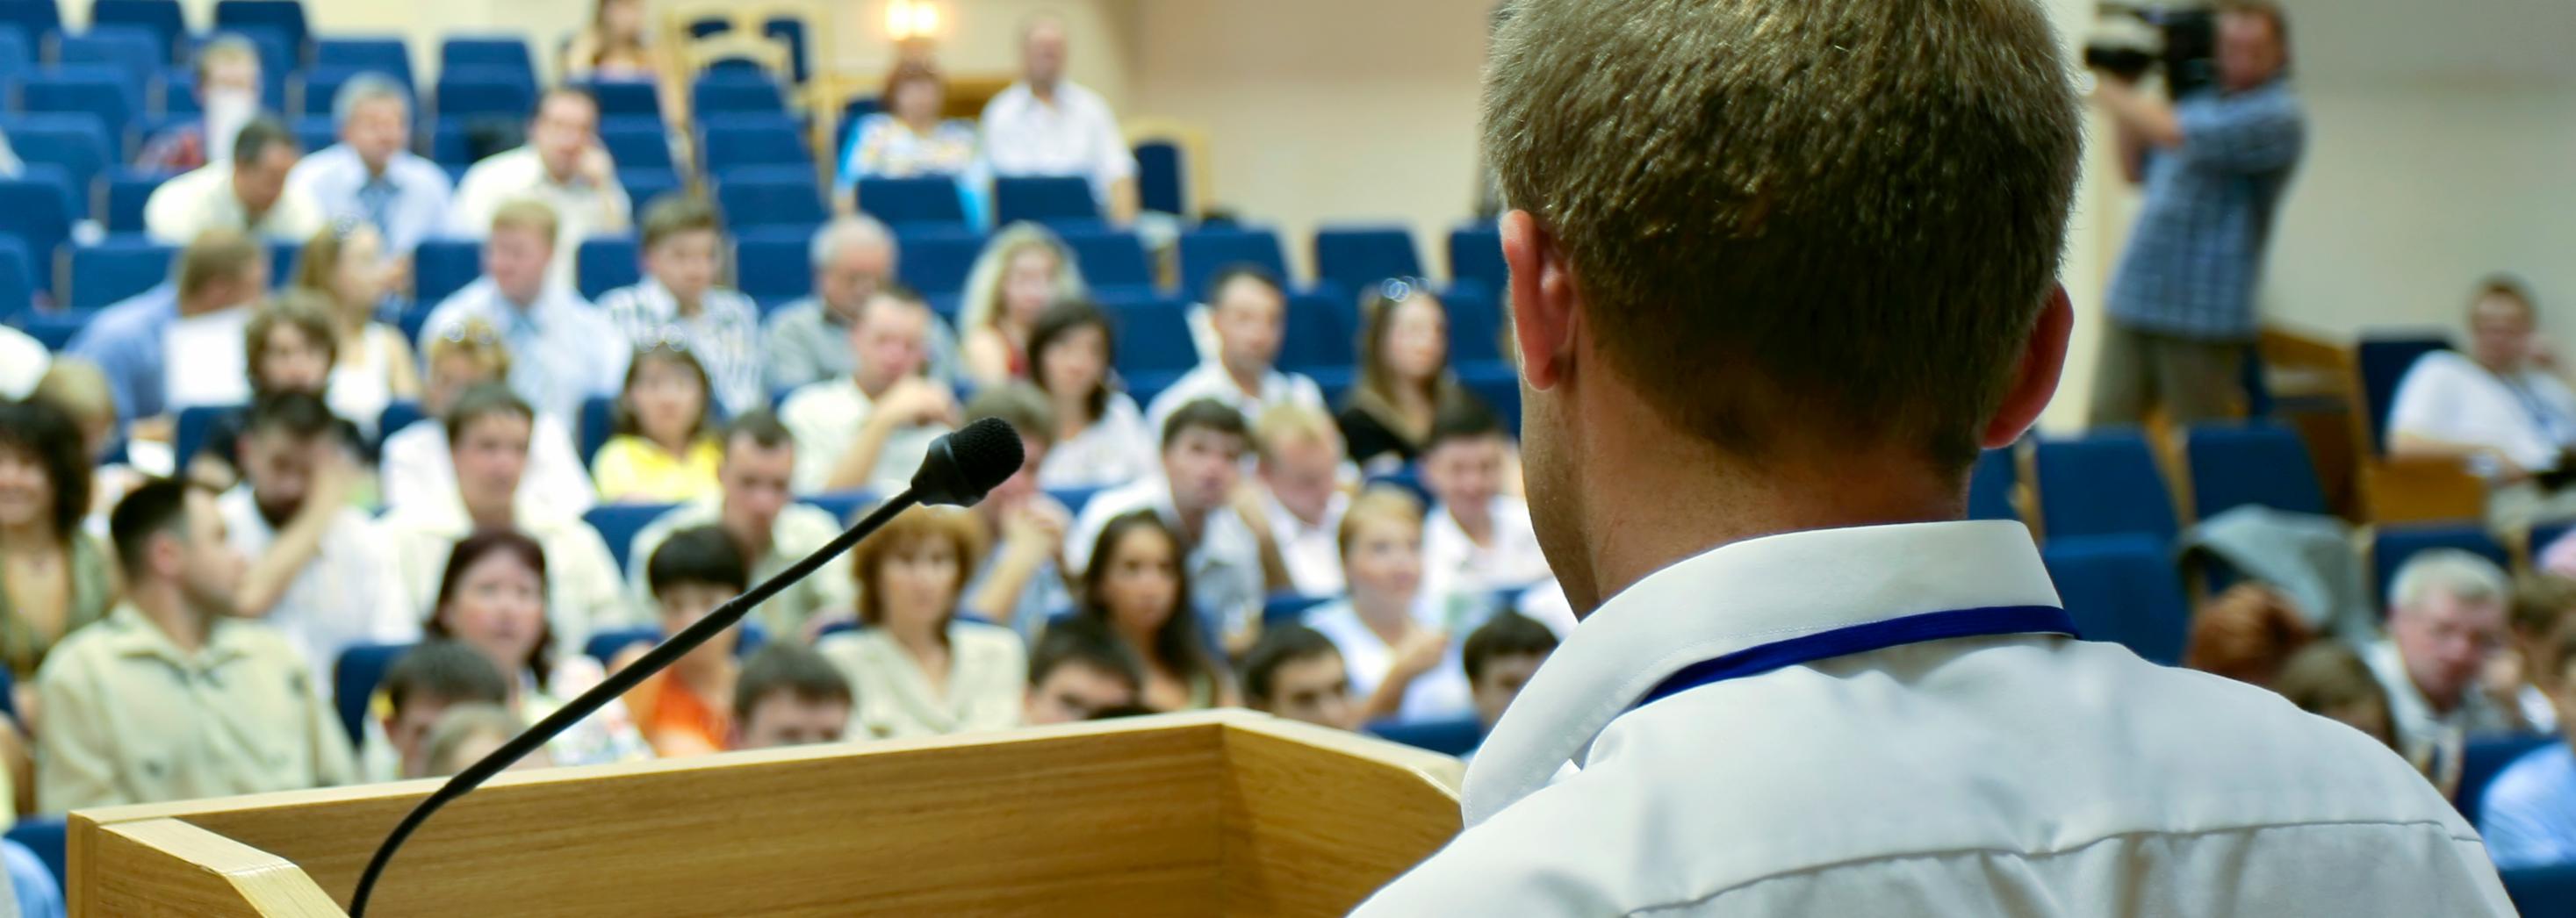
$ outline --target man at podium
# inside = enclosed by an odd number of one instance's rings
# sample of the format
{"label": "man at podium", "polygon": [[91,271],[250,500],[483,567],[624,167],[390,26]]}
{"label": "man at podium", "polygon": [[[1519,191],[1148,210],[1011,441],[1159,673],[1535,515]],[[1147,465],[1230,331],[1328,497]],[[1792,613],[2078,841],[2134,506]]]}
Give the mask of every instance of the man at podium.
{"label": "man at podium", "polygon": [[[2036,0],[1880,3],[1797,0],[1521,0],[1498,32],[1486,80],[1485,145],[1507,201],[1501,232],[1523,378],[1527,485],[1541,544],[1582,622],[1536,673],[1481,747],[1463,785],[1464,833],[1360,908],[1361,915],[2511,915],[2478,837],[2425,780],[2377,742],[2250,686],[2144,662],[2120,646],[2079,640],[2026,529],[2012,522],[1962,522],[1965,478],[1980,448],[2011,444],[2043,410],[2059,380],[2074,312],[2054,280],[2081,148],[2081,116],[2067,63]],[[2280,28],[2277,9],[2231,7],[2221,17],[2221,64],[2255,28]]]}

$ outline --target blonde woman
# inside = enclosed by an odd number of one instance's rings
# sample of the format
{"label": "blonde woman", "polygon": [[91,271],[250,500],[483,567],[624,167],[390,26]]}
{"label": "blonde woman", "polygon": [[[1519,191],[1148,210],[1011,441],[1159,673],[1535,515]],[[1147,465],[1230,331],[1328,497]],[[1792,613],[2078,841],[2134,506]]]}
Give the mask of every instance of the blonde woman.
{"label": "blonde woman", "polygon": [[383,238],[370,224],[343,220],[308,241],[301,252],[292,286],[327,306],[336,343],[336,357],[327,388],[333,409],[370,430],[386,405],[395,400],[418,400],[423,391],[413,350],[398,328],[375,320],[376,308],[396,282],[397,266],[385,256]]}
{"label": "blonde woman", "polygon": [[1039,315],[1052,303],[1086,298],[1086,289],[1071,250],[1055,235],[1039,225],[1023,222],[1007,226],[993,237],[969,273],[959,316],[966,379],[977,387],[989,387],[1028,377],[1027,346]]}

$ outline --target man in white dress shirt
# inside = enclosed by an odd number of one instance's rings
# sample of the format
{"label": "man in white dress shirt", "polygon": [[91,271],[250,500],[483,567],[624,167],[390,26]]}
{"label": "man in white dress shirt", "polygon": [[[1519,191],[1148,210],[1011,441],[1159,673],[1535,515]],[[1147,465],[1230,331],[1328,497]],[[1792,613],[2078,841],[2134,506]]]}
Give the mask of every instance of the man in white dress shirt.
{"label": "man in white dress shirt", "polygon": [[1077,574],[1085,570],[1101,533],[1117,517],[1150,507],[1187,541],[1185,564],[1193,597],[1209,627],[1239,649],[1247,649],[1271,582],[1264,561],[1264,535],[1237,510],[1242,458],[1249,449],[1250,431],[1242,415],[1214,400],[1203,400],[1181,407],[1162,431],[1163,474],[1094,495],[1078,516],[1065,547],[1066,571]]}
{"label": "man in white dress shirt", "polygon": [[2476,834],[2428,782],[2379,742],[2249,685],[2150,664],[2117,645],[2076,640],[2028,531],[2014,522],[1962,522],[1966,473],[1980,449],[2014,441],[2054,394],[2074,313],[2055,275],[2080,155],[2082,116],[2056,37],[2032,0],[1917,5],[1523,0],[1499,28],[1487,72],[1486,149],[1511,209],[1499,220],[1525,391],[1523,449],[1538,534],[1582,622],[1538,670],[1486,739],[1465,777],[1463,834],[1361,907],[1360,915],[2464,916],[2513,914]]}
{"label": "man in white dress shirt", "polygon": [[1254,422],[1258,457],[1259,502],[1238,511],[1257,510],[1269,530],[1278,555],[1277,561],[1296,593],[1308,596],[1333,596],[1346,587],[1338,535],[1351,499],[1341,488],[1344,443],[1333,419],[1322,412],[1294,404],[1271,408]]}
{"label": "man in white dress shirt", "polygon": [[445,229],[452,186],[447,174],[433,162],[409,151],[412,110],[409,92],[389,77],[371,72],[352,77],[332,100],[340,142],[307,156],[290,175],[287,187],[310,198],[328,217],[357,219],[375,228],[383,239],[387,257],[408,258],[421,241]]}
{"label": "man in white dress shirt", "polygon": [[1329,413],[1317,384],[1307,376],[1279,371],[1275,365],[1284,337],[1287,298],[1279,281],[1260,268],[1240,264],[1219,271],[1207,285],[1205,304],[1217,345],[1213,359],[1203,361],[1155,398],[1146,413],[1149,426],[1159,432],[1177,407],[1202,398],[1214,399],[1236,410],[1248,420],[1258,419],[1272,407],[1294,404]]}
{"label": "man in white dress shirt", "polygon": [[2467,316],[2470,334],[2467,354],[2446,350],[2423,354],[2402,378],[2392,400],[2386,425],[2391,456],[2459,460],[2489,483],[2488,520],[2497,531],[2521,531],[2532,524],[2576,516],[2576,487],[2568,487],[2576,465],[2568,460],[2576,450],[2576,394],[2557,373],[2537,331],[2537,313],[2527,290],[2509,277],[2488,280],[2473,299]]}
{"label": "man in white dress shirt", "polygon": [[288,178],[302,156],[296,138],[281,122],[264,116],[253,120],[238,132],[233,159],[216,161],[166,181],[152,192],[145,205],[145,228],[155,241],[184,245],[211,228],[244,231],[272,242],[304,243],[324,227],[323,213],[302,190],[289,185]]}
{"label": "man in white dress shirt", "polygon": [[868,488],[897,489],[909,483],[934,439],[954,428],[959,410],[953,393],[944,383],[923,377],[930,325],[936,321],[926,306],[908,292],[879,291],[848,332],[859,361],[852,374],[799,387],[781,405],[779,415],[796,441],[796,489],[801,494]]}
{"label": "man in white dress shirt", "polygon": [[1502,491],[1511,447],[1505,428],[1492,412],[1473,400],[1457,400],[1438,411],[1419,463],[1422,481],[1435,498],[1423,530],[1424,595],[1439,597],[1465,596],[1481,606],[1502,591],[1534,586],[1549,581],[1551,574],[1527,503]]}
{"label": "man in white dress shirt", "polygon": [[217,499],[231,544],[251,559],[236,593],[235,612],[278,628],[302,652],[324,697],[330,696],[331,670],[341,652],[353,644],[406,642],[419,639],[422,620],[412,615],[397,577],[391,545],[370,515],[349,504],[349,490],[359,475],[333,415],[320,398],[298,391],[264,397],[251,408],[240,442],[239,466],[245,483]]}
{"label": "man in white dress shirt", "polygon": [[989,101],[981,116],[984,153],[995,176],[1079,176],[1091,180],[1094,197],[1110,220],[1124,225],[1138,213],[1137,162],[1108,105],[1098,94],[1065,78],[1069,42],[1065,24],[1058,16],[1042,15],[1032,18],[1022,32],[1023,78]]}
{"label": "man in white dress shirt", "polygon": [[575,258],[580,244],[591,236],[622,233],[630,227],[631,202],[598,135],[599,111],[595,97],[577,86],[548,89],[540,98],[524,146],[490,156],[473,165],[459,181],[450,209],[450,232],[479,239],[490,229],[494,215],[507,202],[528,199],[544,202],[557,214],[560,224],[550,268],[551,279],[567,288],[575,286]]}

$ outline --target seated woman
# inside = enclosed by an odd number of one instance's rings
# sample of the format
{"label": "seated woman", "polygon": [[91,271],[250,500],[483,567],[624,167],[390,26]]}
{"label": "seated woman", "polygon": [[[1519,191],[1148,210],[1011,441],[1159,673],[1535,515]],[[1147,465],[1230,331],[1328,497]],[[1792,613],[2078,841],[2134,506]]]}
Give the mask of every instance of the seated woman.
{"label": "seated woman", "polygon": [[1151,510],[1142,510],[1109,520],[1099,535],[1082,583],[1080,615],[1106,626],[1146,664],[1142,706],[1158,711],[1238,706],[1241,700],[1230,675],[1214,654],[1191,600],[1183,544],[1179,535]]}
{"label": "seated woman", "polygon": [[[291,290],[260,305],[247,322],[244,334],[245,361],[253,403],[267,395],[284,392],[305,392],[330,400],[329,387],[339,355],[337,334],[329,307],[317,295]],[[226,413],[209,426],[199,449],[187,464],[188,476],[218,491],[230,488],[240,478],[234,465],[247,411],[239,410]],[[363,441],[360,430],[347,415],[339,415],[344,439],[353,446]]]}
{"label": "seated woman", "polygon": [[1031,377],[1052,406],[1057,428],[1039,469],[1039,483],[1046,488],[1095,488],[1120,486],[1161,472],[1156,437],[1148,428],[1138,404],[1130,395],[1112,388],[1110,374],[1114,352],[1110,320],[1100,309],[1086,302],[1070,301],[1053,305],[1042,313],[1030,333],[1026,358]]}
{"label": "seated woman", "polygon": [[[1378,488],[1356,498],[1342,520],[1339,541],[1349,589],[1347,597],[1308,611],[1306,623],[1332,640],[1346,660],[1354,694],[1363,699],[1362,723],[1383,719],[1423,720],[1464,716],[1474,711],[1472,692],[1452,632],[1462,635],[1474,622],[1445,620],[1464,617],[1464,603],[1438,600],[1423,594],[1423,509],[1408,492]],[[1460,614],[1452,616],[1451,605],[1460,605]]]}
{"label": "seated woman", "polygon": [[[380,487],[388,513],[420,501],[437,501],[456,492],[456,478],[443,419],[460,394],[478,383],[507,381],[511,357],[496,331],[484,321],[469,320],[428,341],[426,358],[428,373],[421,406],[424,418],[397,431],[387,431],[381,449]],[[548,516],[574,517],[588,510],[595,504],[595,492],[562,419],[540,414],[534,422],[528,464],[518,496],[523,505]]]}
{"label": "seated woman", "polygon": [[681,503],[718,492],[717,467],[723,454],[713,417],[710,380],[701,363],[685,349],[666,341],[636,351],[614,411],[614,434],[593,458],[592,477],[603,503]]}
{"label": "seated woman", "polygon": [[1028,377],[1027,349],[1038,317],[1053,303],[1083,299],[1088,295],[1072,252],[1053,233],[1036,224],[1022,222],[1004,228],[992,238],[969,271],[958,317],[965,377],[976,387],[989,387]]}
{"label": "seated woman", "polygon": [[899,62],[888,76],[880,98],[885,110],[866,116],[851,131],[836,174],[833,196],[835,207],[847,210],[855,204],[855,186],[861,178],[904,178],[942,176],[958,179],[961,204],[971,225],[982,225],[981,179],[977,174],[977,136],[974,124],[964,120],[943,118],[946,88],[940,71],[926,60],[908,58]]}
{"label": "seated woman", "polygon": [[[554,659],[546,606],[546,556],[537,541],[512,530],[486,530],[458,542],[440,579],[433,612],[424,629],[429,637],[456,639],[479,651],[508,677],[513,687],[507,707],[530,724],[539,721],[604,677],[598,664],[576,654]],[[546,744],[556,764],[576,765],[648,758],[652,755],[622,702],[613,701]]]}
{"label": "seated woman", "polygon": [[[730,714],[738,669],[734,658],[739,629],[727,628],[665,669],[646,678],[621,697],[659,757],[671,757],[723,751],[733,725]],[[700,621],[717,606],[748,589],[750,573],[740,549],[723,529],[707,526],[680,531],[654,550],[645,568],[663,636],[674,635]],[[619,651],[610,668],[623,670],[651,649],[641,644]]]}
{"label": "seated woman", "polygon": [[34,676],[48,653],[68,632],[104,618],[117,599],[118,583],[109,551],[81,527],[93,483],[80,432],[67,412],[48,401],[37,399],[24,402],[0,402],[0,658],[15,680],[18,710],[23,718],[32,711]]}
{"label": "seated woman", "polygon": [[1012,728],[1017,725],[1026,675],[1025,651],[1018,636],[1005,628],[956,620],[955,610],[985,538],[971,514],[955,508],[921,507],[905,511],[856,549],[852,561],[859,588],[858,617],[862,630],[828,635],[816,647],[848,678],[857,699],[847,736],[893,738]]}
{"label": "seated woman", "polygon": [[1439,406],[1462,393],[1448,366],[1448,319],[1445,307],[1429,290],[1410,280],[1387,280],[1368,293],[1362,305],[1363,331],[1359,341],[1359,377],[1337,417],[1350,457],[1367,475],[1393,472],[1417,460],[1425,449]]}
{"label": "seated woman", "polygon": [[375,320],[377,307],[393,287],[400,267],[384,254],[381,234],[364,222],[343,220],[311,239],[302,249],[292,287],[327,308],[335,339],[336,359],[329,374],[327,402],[335,413],[355,423],[364,434],[375,435],[378,419],[391,401],[420,399],[421,385],[413,350],[399,329]]}

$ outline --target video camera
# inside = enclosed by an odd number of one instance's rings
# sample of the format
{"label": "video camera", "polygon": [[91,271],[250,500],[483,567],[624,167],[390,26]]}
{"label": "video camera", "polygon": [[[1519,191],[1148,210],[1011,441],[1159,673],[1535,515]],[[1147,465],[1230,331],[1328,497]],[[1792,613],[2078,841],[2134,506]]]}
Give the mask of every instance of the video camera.
{"label": "video camera", "polygon": [[2161,66],[2169,95],[2179,98],[2211,85],[2215,79],[2216,14],[2206,6],[2172,6],[2108,2],[2097,5],[2097,25],[2084,44],[2084,65],[2124,81],[2133,81]]}

